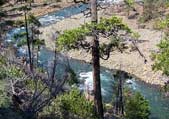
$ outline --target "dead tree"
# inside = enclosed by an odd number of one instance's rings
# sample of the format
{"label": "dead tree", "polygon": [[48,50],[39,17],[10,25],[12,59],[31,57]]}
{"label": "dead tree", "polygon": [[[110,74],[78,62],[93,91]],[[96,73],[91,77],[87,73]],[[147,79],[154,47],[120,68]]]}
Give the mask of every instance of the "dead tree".
{"label": "dead tree", "polygon": [[[22,70],[23,74],[22,76],[14,76],[9,74],[7,77],[7,80],[9,80],[11,89],[9,93],[10,95],[11,93],[13,103],[16,108],[17,106],[17,109],[23,112],[26,119],[29,118],[36,117],[36,114],[43,109],[43,108],[51,103],[53,99],[55,99],[58,94],[62,91],[63,87],[63,86],[68,78],[68,70],[65,69],[65,71],[63,74],[64,78],[63,79],[59,79],[56,77],[55,76],[56,66],[52,69],[53,71],[51,75],[54,77],[50,77],[47,75],[38,71],[39,70],[34,70],[34,75],[32,75],[27,67],[22,67],[24,66],[20,63],[16,61],[7,61],[6,66],[5,64],[6,70],[7,71],[8,71],[8,67],[14,67],[18,68]],[[32,82],[34,87],[33,90],[31,90],[25,86],[28,84],[25,82],[29,82],[30,81]],[[57,64],[55,63],[54,63],[55,65]]]}

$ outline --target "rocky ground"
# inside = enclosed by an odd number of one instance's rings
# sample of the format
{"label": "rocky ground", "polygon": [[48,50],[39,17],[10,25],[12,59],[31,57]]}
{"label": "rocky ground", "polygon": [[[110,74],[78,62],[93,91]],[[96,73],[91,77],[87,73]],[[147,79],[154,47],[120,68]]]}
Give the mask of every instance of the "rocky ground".
{"label": "rocky ground", "polygon": [[[124,23],[127,23],[133,30],[138,32],[139,33],[141,37],[139,38],[140,42],[137,44],[140,50],[145,56],[147,60],[147,63],[145,64],[144,60],[139,54],[137,51],[130,52],[129,50],[123,53],[117,52],[119,51],[112,52],[110,57],[108,61],[101,60],[101,66],[103,66],[112,69],[118,69],[123,70],[138,77],[142,80],[148,83],[158,85],[164,85],[164,84],[168,79],[164,76],[163,76],[161,72],[156,72],[152,71],[152,66],[153,62],[150,57],[152,52],[158,51],[157,50],[156,44],[158,44],[161,38],[161,32],[155,30],[149,29],[142,29],[138,28],[138,26],[137,19],[128,19],[125,15],[124,17],[125,12],[120,12],[122,13],[118,13],[118,16],[123,18]],[[82,14],[80,14],[71,17],[52,25],[47,27],[41,28],[42,33],[44,34],[40,37],[44,39],[45,39],[46,45],[49,49],[53,50],[55,44],[54,43],[55,38],[54,37],[55,31],[61,31],[69,29],[75,28],[84,23],[90,21],[90,18],[84,18]],[[69,56],[76,59],[83,60],[88,61],[86,62],[91,62],[91,54],[86,53],[84,50],[72,50],[67,53],[68,57]],[[118,10],[113,8],[110,8],[106,11],[102,11],[104,10],[99,11],[99,16],[109,16],[111,15],[113,10],[117,10],[119,12]],[[100,39],[104,42],[107,42],[103,40],[105,39]]]}
{"label": "rocky ground", "polygon": [[[127,51],[121,54],[120,52],[112,52],[110,57],[108,61],[101,60],[101,66],[103,66],[112,69],[118,69],[123,70],[138,77],[142,80],[144,81],[152,84],[163,85],[166,80],[169,80],[164,76],[163,76],[161,72],[156,72],[152,71],[152,67],[153,62],[150,57],[151,53],[156,51],[157,49],[156,44],[158,44],[161,38],[161,32],[151,29],[141,28],[140,29],[136,19],[129,19],[126,17],[126,13],[123,8],[119,7],[119,5],[115,5],[117,6],[109,7],[108,9],[99,11],[99,17],[109,17],[113,14],[115,14],[123,18],[124,23],[127,23],[133,30],[138,32],[139,33],[141,37],[139,38],[140,42],[137,44],[140,50],[145,56],[147,60],[147,62],[145,65],[144,60],[137,51],[131,52]],[[80,25],[90,21],[90,18],[84,18],[83,14],[79,14],[71,17],[72,18],[67,18],[61,21],[49,26],[45,27],[41,27],[40,29],[43,33],[40,37],[45,40],[46,45],[49,49],[54,50],[55,44],[55,32],[58,31],[62,31],[78,27]],[[50,12],[55,11],[73,4],[65,1],[59,2],[51,2],[51,3],[44,6],[44,1],[42,0],[35,0],[35,1],[34,5],[37,7],[33,7],[32,11],[31,12],[36,16],[38,16],[46,14]],[[70,57],[81,60],[84,60],[88,62],[91,62],[91,54],[86,53],[84,50],[72,50],[67,53]],[[137,11],[141,12],[143,8],[139,7],[138,6]],[[11,18],[17,19],[21,18],[19,14],[19,18],[15,16]],[[10,11],[11,7],[3,7]],[[105,39],[101,39],[102,43],[107,41]],[[18,11],[14,11],[12,12],[16,12]]]}
{"label": "rocky ground", "polygon": [[[69,2],[66,0],[59,1],[59,0],[58,1],[54,0],[48,0],[50,1],[44,0],[34,0],[34,3],[31,3],[32,7],[31,7],[32,9],[28,12],[30,13],[34,14],[33,15],[38,17],[39,16],[47,14],[51,12],[59,10],[65,7],[66,7],[70,6],[74,4],[71,0]],[[15,1],[17,0],[12,0],[7,4],[6,4],[3,6],[2,7],[3,10],[7,11],[7,15],[8,14],[10,19],[18,20],[22,20],[24,18],[22,12],[16,9],[22,6],[26,6],[25,5],[29,6],[30,5],[26,3],[22,3],[20,2],[16,4]]]}

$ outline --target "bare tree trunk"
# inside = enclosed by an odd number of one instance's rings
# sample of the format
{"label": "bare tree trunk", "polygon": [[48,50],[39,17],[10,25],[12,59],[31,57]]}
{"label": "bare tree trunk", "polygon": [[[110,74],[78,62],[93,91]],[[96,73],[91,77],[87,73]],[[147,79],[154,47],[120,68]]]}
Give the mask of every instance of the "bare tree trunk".
{"label": "bare tree trunk", "polygon": [[124,72],[120,72],[119,74],[118,85],[118,93],[117,98],[118,96],[117,100],[118,98],[117,107],[117,113],[115,114],[122,115],[124,114],[123,109],[123,98],[122,85],[122,81],[124,78]]}
{"label": "bare tree trunk", "polygon": [[122,116],[124,115],[124,110],[123,95],[123,84],[124,76],[124,72],[119,72],[118,74],[119,80],[118,78],[117,91],[116,98],[115,102],[116,100],[115,105],[115,114]]}
{"label": "bare tree trunk", "polygon": [[119,87],[120,91],[119,93],[120,95],[120,113],[123,117],[124,113],[124,109],[123,96],[123,81],[125,77],[124,76],[124,72],[122,72],[120,79],[120,83],[119,81],[120,85]]}
{"label": "bare tree trunk", "polygon": [[34,65],[34,29],[32,25],[31,28],[32,35],[31,38],[32,36],[31,40],[32,52],[31,51],[32,55],[31,53],[32,59],[31,57],[32,68]]}
{"label": "bare tree trunk", "polygon": [[26,35],[27,42],[28,52],[29,58],[30,70],[32,73],[33,69],[32,63],[31,54],[30,43],[29,38],[28,29],[27,18],[26,11],[25,13],[25,21]]}
{"label": "bare tree trunk", "polygon": [[[96,111],[97,114],[100,119],[103,119],[103,106],[102,102],[101,89],[100,72],[100,57],[99,53],[100,55],[99,48],[99,41],[97,35],[94,33],[95,29],[93,29],[93,39],[92,54],[93,70],[93,82],[94,96],[94,100]],[[97,24],[97,0],[91,0],[91,5],[92,21],[93,23]]]}
{"label": "bare tree trunk", "polygon": [[38,62],[39,64],[38,59],[39,61],[39,56],[40,46],[38,44],[37,53],[37,68],[38,66]]}

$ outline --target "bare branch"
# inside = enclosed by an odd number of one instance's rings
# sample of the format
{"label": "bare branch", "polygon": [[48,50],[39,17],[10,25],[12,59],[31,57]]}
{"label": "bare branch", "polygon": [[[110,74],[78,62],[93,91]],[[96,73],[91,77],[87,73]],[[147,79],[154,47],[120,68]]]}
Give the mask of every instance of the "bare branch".
{"label": "bare branch", "polygon": [[[108,54],[103,56],[103,54],[100,55],[100,58],[104,60],[108,60],[110,56],[110,51]],[[105,56],[106,56],[106,57],[105,58]]]}
{"label": "bare branch", "polygon": [[89,0],[83,0],[77,1],[79,0],[73,0],[74,3],[79,3],[88,4]]}
{"label": "bare branch", "polygon": [[146,64],[147,62],[147,60],[143,53],[142,53],[136,44],[135,40],[131,40],[133,45],[134,45],[140,56],[144,59],[144,63]]}

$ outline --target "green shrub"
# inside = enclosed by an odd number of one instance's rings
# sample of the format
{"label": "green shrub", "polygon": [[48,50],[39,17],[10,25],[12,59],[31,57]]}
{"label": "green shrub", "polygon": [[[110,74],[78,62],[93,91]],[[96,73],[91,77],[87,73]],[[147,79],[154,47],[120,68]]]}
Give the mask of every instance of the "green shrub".
{"label": "green shrub", "polygon": [[7,75],[6,70],[5,72],[4,68],[1,67],[0,70],[0,80],[3,80]]}
{"label": "green shrub", "polygon": [[152,68],[154,69],[152,70],[158,71],[158,70],[162,71],[165,75],[169,76],[169,59],[168,61],[169,55],[169,41],[167,37],[163,39],[162,39],[158,45],[157,45],[159,49],[160,52],[159,53],[155,53],[153,54],[155,63],[154,64]]}
{"label": "green shrub", "polygon": [[93,102],[87,101],[84,95],[80,93],[81,92],[77,89],[73,89],[69,92],[65,93],[62,95],[61,95],[56,99],[47,107],[45,108],[42,114],[48,115],[49,117],[55,119],[53,118],[68,119],[96,119],[96,115],[95,117]]}
{"label": "green shrub", "polygon": [[5,88],[6,82],[4,80],[0,80],[0,108],[5,108],[9,107],[10,103],[10,99],[8,95],[7,97],[7,91],[6,93]]}
{"label": "green shrub", "polygon": [[0,89],[0,108],[5,107],[9,107],[10,104],[10,100],[5,91]]}
{"label": "green shrub", "polygon": [[162,27],[161,20],[162,19],[158,19],[154,21],[153,28],[156,30],[161,30]]}
{"label": "green shrub", "polygon": [[135,93],[134,95],[128,98],[125,105],[125,109],[126,115],[125,115],[127,119],[149,119],[150,111],[150,109],[148,101],[145,99],[144,98],[140,93]]}

